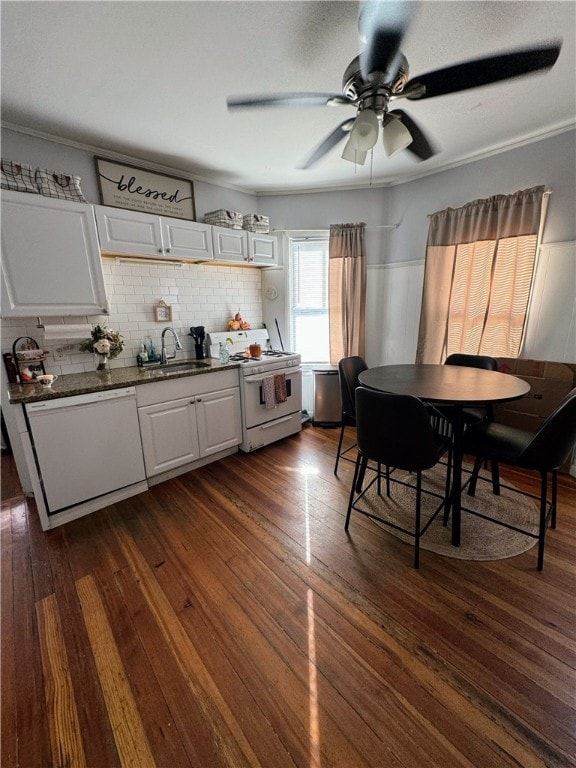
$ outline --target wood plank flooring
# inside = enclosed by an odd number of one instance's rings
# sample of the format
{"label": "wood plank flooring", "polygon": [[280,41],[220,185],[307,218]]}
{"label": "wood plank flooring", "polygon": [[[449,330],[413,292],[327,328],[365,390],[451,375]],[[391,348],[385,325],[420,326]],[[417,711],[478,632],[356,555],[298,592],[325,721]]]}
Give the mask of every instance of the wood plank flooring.
{"label": "wood plank flooring", "polygon": [[[242,453],[154,487],[148,492],[46,533],[41,531],[33,502],[22,497],[8,458],[2,456],[2,703],[1,766],[7,768],[158,766],[165,768],[289,768],[566,767],[576,765],[574,544],[576,540],[576,481],[562,476],[557,530],[548,532],[543,572],[537,573],[535,548],[510,560],[470,563],[422,551],[420,571],[412,568],[412,548],[360,516],[354,516],[348,537],[343,529],[353,465],[342,461],[338,479],[332,473],[339,430],[307,426],[303,432],[245,457]],[[510,472],[505,477],[527,489],[538,489],[535,478]]]}

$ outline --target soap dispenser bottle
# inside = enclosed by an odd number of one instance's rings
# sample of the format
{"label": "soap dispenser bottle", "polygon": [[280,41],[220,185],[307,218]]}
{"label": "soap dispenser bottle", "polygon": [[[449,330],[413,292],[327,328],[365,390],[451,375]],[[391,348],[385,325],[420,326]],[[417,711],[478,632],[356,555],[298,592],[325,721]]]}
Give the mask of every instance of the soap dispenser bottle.
{"label": "soap dispenser bottle", "polygon": [[230,355],[228,347],[226,343],[219,342],[219,360],[221,364],[227,364],[229,361]]}

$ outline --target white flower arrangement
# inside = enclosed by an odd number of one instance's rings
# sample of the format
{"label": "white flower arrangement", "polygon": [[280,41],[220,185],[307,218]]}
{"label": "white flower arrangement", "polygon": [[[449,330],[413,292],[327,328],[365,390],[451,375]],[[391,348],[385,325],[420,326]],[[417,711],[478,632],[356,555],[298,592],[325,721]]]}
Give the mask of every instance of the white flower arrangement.
{"label": "white flower arrangement", "polygon": [[80,344],[80,351],[96,353],[102,357],[102,360],[98,366],[99,371],[106,367],[106,359],[116,357],[124,349],[124,340],[120,333],[99,324],[93,327],[91,334],[91,338],[84,341]]}

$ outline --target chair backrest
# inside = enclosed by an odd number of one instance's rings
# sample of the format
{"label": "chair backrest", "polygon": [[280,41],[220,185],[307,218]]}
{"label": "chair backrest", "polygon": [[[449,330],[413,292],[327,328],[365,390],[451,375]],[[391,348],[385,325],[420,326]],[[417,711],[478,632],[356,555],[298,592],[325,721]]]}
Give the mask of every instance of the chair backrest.
{"label": "chair backrest", "polygon": [[358,375],[369,367],[361,356],[350,356],[340,360],[338,365],[342,407],[342,413],[354,420],[355,418],[355,391],[359,384]]}
{"label": "chair backrest", "polygon": [[445,365],[454,365],[467,367],[471,367],[495,371],[498,371],[498,364],[496,359],[489,356],[458,353],[450,354],[445,361]]}
{"label": "chair backrest", "polygon": [[575,387],[546,419],[522,453],[519,462],[523,467],[547,470],[557,469],[566,461],[576,442],[576,389]]}
{"label": "chair backrest", "polygon": [[360,386],[356,391],[356,426],[358,447],[362,454],[370,460],[409,471],[423,470],[433,466],[437,462],[439,455],[438,443],[435,437],[429,415],[422,401],[412,395],[401,395],[381,392]]}

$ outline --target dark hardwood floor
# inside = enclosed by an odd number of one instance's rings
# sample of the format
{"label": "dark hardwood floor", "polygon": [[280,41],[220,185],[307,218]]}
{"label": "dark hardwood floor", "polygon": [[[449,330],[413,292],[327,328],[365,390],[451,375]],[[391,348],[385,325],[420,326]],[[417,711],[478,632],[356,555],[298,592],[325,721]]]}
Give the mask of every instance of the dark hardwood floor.
{"label": "dark hardwood floor", "polygon": [[[412,547],[356,515],[348,537],[343,529],[353,465],[342,461],[339,480],[332,475],[338,431],[307,426],[302,433],[247,456],[240,454],[159,485],[148,492],[46,533],[41,531],[33,502],[23,498],[8,457],[2,456],[2,767],[111,766],[314,768],[537,767],[575,766],[575,599],[576,481],[562,476],[557,530],[548,532],[543,572],[536,572],[536,549],[510,559],[492,562],[467,562],[422,551],[420,571],[412,568]],[[506,477],[526,489],[538,487],[534,479],[514,472]]]}

